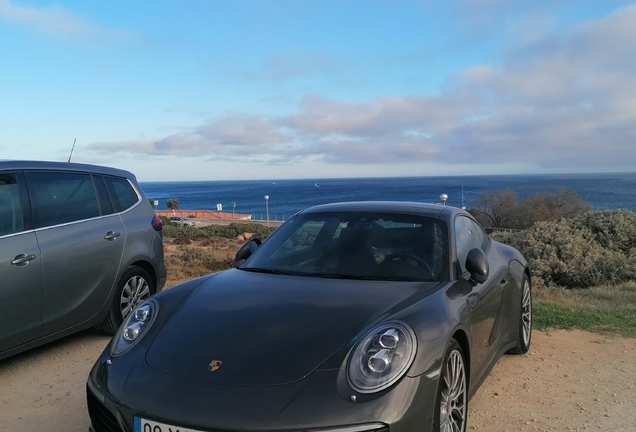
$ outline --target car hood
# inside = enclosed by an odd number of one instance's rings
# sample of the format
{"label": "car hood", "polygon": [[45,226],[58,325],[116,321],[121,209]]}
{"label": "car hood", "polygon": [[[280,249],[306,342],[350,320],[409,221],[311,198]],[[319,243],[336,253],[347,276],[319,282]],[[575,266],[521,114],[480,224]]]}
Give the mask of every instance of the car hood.
{"label": "car hood", "polygon": [[[301,379],[312,372],[341,347],[355,337],[372,322],[413,295],[436,285],[432,283],[364,281],[288,276],[256,273],[240,270],[228,270],[207,280],[195,289],[172,314],[152,343],[146,355],[147,365],[164,373],[190,380],[215,384],[251,386],[266,386],[287,384]],[[211,364],[219,369],[210,371]]]}

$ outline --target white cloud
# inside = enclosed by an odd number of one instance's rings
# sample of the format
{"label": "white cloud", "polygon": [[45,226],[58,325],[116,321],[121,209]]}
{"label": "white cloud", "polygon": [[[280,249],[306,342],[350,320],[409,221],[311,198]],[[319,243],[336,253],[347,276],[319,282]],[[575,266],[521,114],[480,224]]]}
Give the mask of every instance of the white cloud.
{"label": "white cloud", "polygon": [[195,154],[241,160],[246,157],[276,163],[314,158],[330,163],[360,164],[407,163],[419,162],[424,163],[488,165],[493,164],[531,164],[539,168],[552,167],[556,170],[619,168],[632,170],[636,154],[636,63],[634,59],[636,40],[636,5],[620,9],[606,17],[576,25],[558,33],[536,34],[513,45],[504,54],[500,65],[476,65],[461,72],[452,78],[452,89],[435,96],[417,95],[412,96],[390,95],[368,102],[334,100],[318,95],[310,95],[301,100],[296,111],[286,116],[271,117],[243,114],[228,115],[190,131],[154,140],[93,144],[92,149],[102,152],[115,151],[136,154],[191,156]]}

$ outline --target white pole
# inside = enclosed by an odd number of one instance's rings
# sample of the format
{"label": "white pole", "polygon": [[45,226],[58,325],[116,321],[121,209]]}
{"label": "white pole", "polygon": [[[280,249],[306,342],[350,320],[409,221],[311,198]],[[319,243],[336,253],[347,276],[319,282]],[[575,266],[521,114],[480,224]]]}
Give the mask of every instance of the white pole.
{"label": "white pole", "polygon": [[268,228],[270,226],[269,221],[268,203],[269,197],[267,194],[264,198],[265,198],[266,206],[266,214],[267,224]]}

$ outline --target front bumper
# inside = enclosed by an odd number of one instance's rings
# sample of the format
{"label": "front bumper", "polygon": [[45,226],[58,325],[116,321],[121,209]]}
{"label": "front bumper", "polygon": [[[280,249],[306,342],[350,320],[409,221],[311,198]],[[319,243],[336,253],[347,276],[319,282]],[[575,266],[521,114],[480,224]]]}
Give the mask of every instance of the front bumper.
{"label": "front bumper", "polygon": [[[413,378],[406,377],[390,389],[375,395],[356,394],[348,386],[342,370],[317,371],[297,382],[286,385],[267,387],[247,387],[216,385],[189,381],[162,373],[149,367],[145,361],[145,349],[140,346],[120,358],[113,359],[111,365],[105,364],[109,357],[106,349],[91,372],[87,386],[87,397],[93,432],[133,432],[134,417],[138,416],[152,420],[204,431],[266,431],[375,432],[402,432],[425,429],[432,425],[437,381],[421,376]],[[356,396],[355,403],[350,396]]]}

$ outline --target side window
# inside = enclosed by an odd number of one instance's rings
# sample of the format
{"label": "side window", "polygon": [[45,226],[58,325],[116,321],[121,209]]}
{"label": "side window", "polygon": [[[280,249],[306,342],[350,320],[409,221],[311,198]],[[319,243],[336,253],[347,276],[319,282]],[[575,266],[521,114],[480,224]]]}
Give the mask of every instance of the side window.
{"label": "side window", "polygon": [[105,182],[114,206],[116,212],[122,212],[132,207],[138,201],[138,197],[130,184],[126,179],[111,177],[104,177]]}
{"label": "side window", "polygon": [[22,212],[19,197],[19,191],[17,181],[15,175],[11,174],[4,174],[0,173],[0,237],[3,236],[17,233],[23,230],[23,225]]}
{"label": "side window", "polygon": [[472,220],[470,220],[471,224],[473,227],[473,232],[475,235],[478,241],[479,241],[480,247],[484,252],[487,250],[489,243],[489,238],[485,231],[483,229],[479,224]]}
{"label": "side window", "polygon": [[102,215],[109,215],[114,213],[114,208],[108,193],[102,177],[100,176],[93,176],[93,180],[96,192],[99,205],[100,213]]}
{"label": "side window", "polygon": [[455,237],[457,254],[457,258],[462,272],[466,270],[465,265],[467,256],[470,250],[474,248],[481,248],[482,246],[480,240],[475,234],[475,227],[473,223],[469,218],[462,216],[458,216],[455,220]]}
{"label": "side window", "polygon": [[93,218],[99,216],[99,211],[96,197],[90,175],[86,174],[55,172],[32,172],[27,174],[30,194],[32,200],[34,221],[35,228],[39,228]]}

